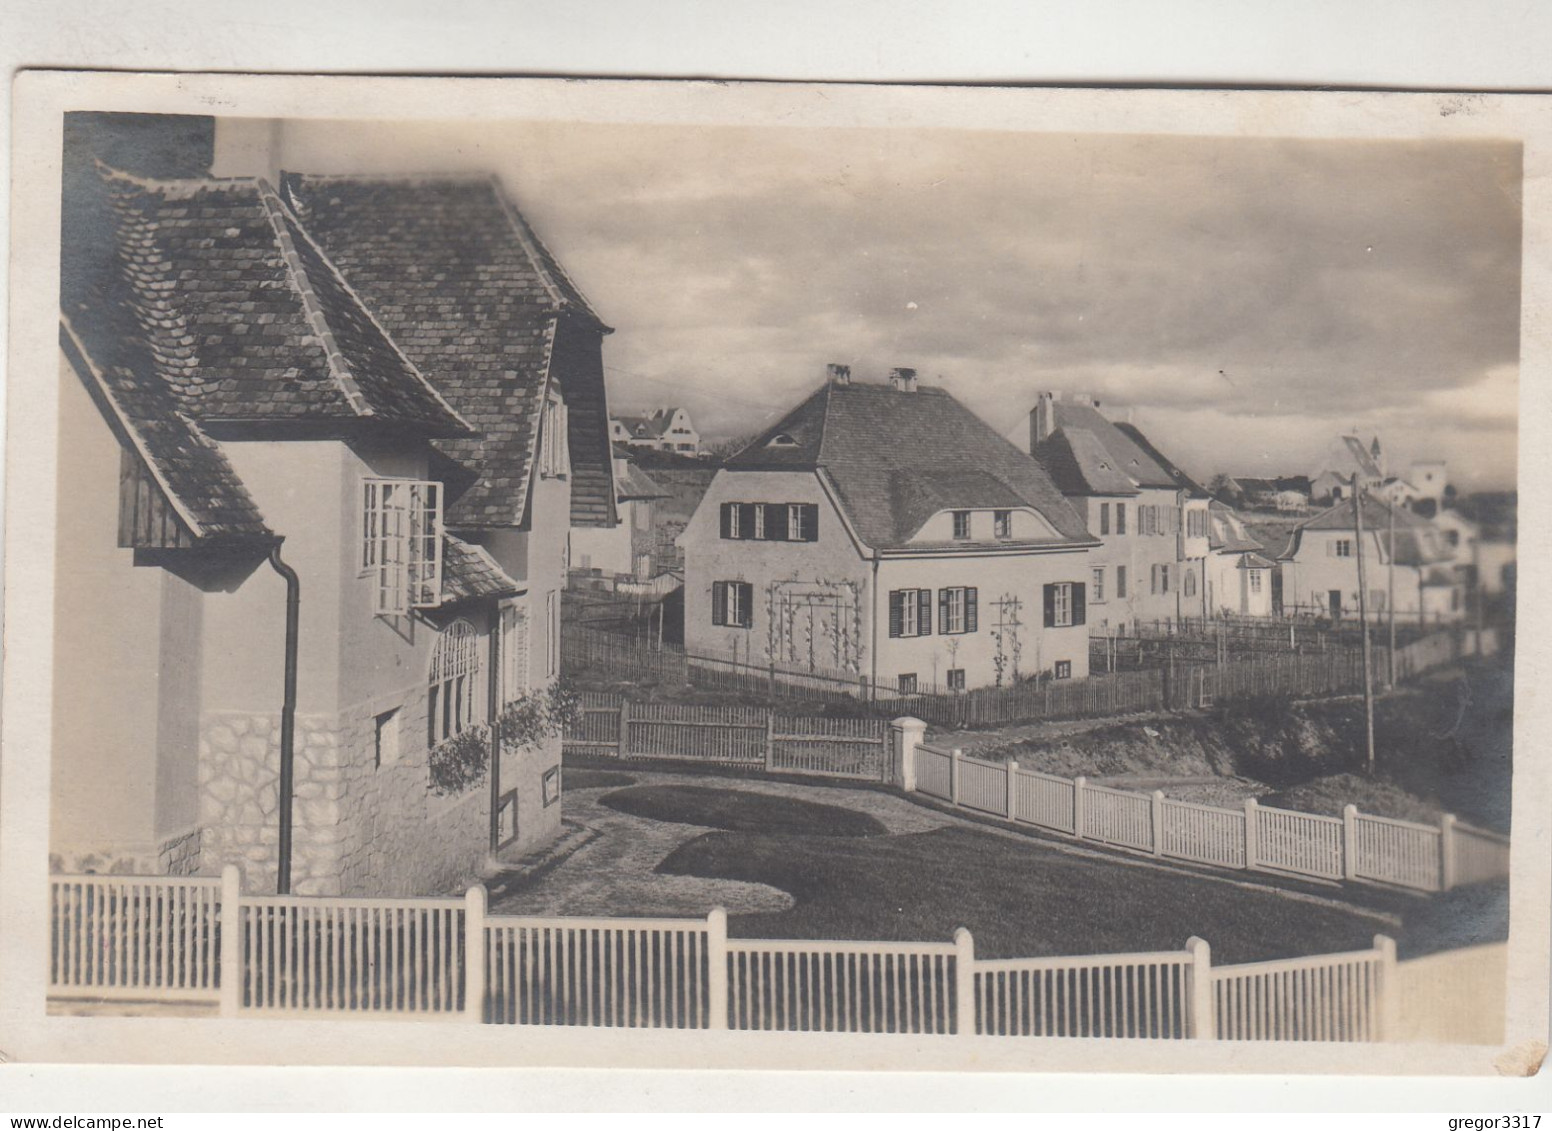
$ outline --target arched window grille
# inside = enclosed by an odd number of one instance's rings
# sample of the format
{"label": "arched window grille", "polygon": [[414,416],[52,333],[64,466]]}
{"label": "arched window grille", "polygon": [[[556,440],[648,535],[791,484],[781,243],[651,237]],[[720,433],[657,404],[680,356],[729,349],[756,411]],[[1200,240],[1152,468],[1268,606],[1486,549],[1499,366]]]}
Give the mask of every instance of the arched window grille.
{"label": "arched window grille", "polygon": [[433,745],[460,732],[479,721],[477,712],[480,700],[480,662],[477,630],[466,620],[454,620],[443,630],[432,652],[428,682],[428,743]]}

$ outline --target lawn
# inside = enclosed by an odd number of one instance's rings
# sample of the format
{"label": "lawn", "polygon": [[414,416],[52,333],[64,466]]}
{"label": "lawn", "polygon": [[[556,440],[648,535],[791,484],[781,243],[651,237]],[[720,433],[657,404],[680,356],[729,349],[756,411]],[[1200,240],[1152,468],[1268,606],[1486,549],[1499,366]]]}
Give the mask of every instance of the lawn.
{"label": "lawn", "polygon": [[738,832],[765,832],[798,837],[868,837],[885,835],[888,830],[877,819],[855,810],[800,799],[741,791],[677,785],[658,785],[623,790],[600,798],[600,803],[615,810],[650,819],[696,825]]}

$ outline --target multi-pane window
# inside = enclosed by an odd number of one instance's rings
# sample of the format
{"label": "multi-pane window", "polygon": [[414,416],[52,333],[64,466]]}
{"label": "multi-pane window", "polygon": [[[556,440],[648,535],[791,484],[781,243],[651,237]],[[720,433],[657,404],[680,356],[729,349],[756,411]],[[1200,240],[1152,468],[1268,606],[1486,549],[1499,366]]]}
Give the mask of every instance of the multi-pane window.
{"label": "multi-pane window", "polygon": [[1207,537],[1208,514],[1205,510],[1187,510],[1187,534],[1191,537]]}
{"label": "multi-pane window", "polygon": [[898,691],[902,694],[915,694],[917,691],[917,677],[916,673],[903,673],[898,676]]}
{"label": "multi-pane window", "polygon": [[967,511],[952,511],[953,537],[957,540],[967,540],[971,538],[971,512]]}
{"label": "multi-pane window", "polygon": [[1072,675],[1071,665],[1071,661],[1063,660],[1054,662],[1054,679],[1070,679]]}
{"label": "multi-pane window", "polygon": [[1102,501],[1099,505],[1099,523],[1101,536],[1110,534],[1110,504]]}
{"label": "multi-pane window", "polygon": [[478,721],[477,709],[481,681],[477,633],[468,620],[458,619],[448,625],[439,636],[432,652],[428,681],[428,744],[433,745],[461,732]]}
{"label": "multi-pane window", "polygon": [[1085,590],[1081,583],[1062,582],[1044,585],[1044,623],[1046,627],[1066,627],[1083,625],[1085,621]]}
{"label": "multi-pane window", "polygon": [[889,637],[910,637],[932,634],[932,589],[904,589],[891,591],[889,595]]}
{"label": "multi-pane window", "polygon": [[752,623],[753,592],[751,583],[739,581],[719,581],[712,584],[712,624],[733,627],[750,627]]}
{"label": "multi-pane window", "polygon": [[1353,556],[1353,543],[1351,539],[1336,539],[1331,544],[1333,556],[1340,557],[1349,557]]}
{"label": "multi-pane window", "polygon": [[1156,595],[1168,594],[1170,590],[1170,567],[1166,564],[1156,564],[1152,567],[1151,578],[1151,592]]}
{"label": "multi-pane window", "polygon": [[946,674],[947,686],[950,691],[962,691],[966,690],[965,668],[948,669]]}
{"label": "multi-pane window", "polygon": [[1127,596],[1127,567],[1119,564],[1116,568],[1116,597],[1124,600]]}
{"label": "multi-pane window", "polygon": [[994,511],[994,536],[1000,540],[1010,539],[1012,535],[1012,512],[1007,510]]}
{"label": "multi-pane window", "polygon": [[1127,533],[1126,520],[1126,504],[1123,502],[1117,502],[1115,506],[1116,518],[1116,535],[1124,535]]}
{"label": "multi-pane window", "polygon": [[413,608],[435,607],[440,601],[442,558],[442,485],[435,481],[372,478],[363,481],[362,569],[374,575],[374,611],[379,614],[403,615]]}
{"label": "multi-pane window", "polygon": [[978,590],[973,587],[950,587],[938,590],[938,601],[939,633],[944,634],[963,634],[977,631],[978,609]]}
{"label": "multi-pane window", "polygon": [[1092,599],[1095,603],[1104,601],[1104,569],[1101,567],[1092,569],[1091,593]]}
{"label": "multi-pane window", "polygon": [[1263,579],[1261,570],[1248,570],[1249,590],[1251,594],[1260,594],[1262,591]]}
{"label": "multi-pane window", "polygon": [[723,539],[815,542],[818,537],[818,505],[810,503],[747,503],[729,502],[720,505],[720,535]]}

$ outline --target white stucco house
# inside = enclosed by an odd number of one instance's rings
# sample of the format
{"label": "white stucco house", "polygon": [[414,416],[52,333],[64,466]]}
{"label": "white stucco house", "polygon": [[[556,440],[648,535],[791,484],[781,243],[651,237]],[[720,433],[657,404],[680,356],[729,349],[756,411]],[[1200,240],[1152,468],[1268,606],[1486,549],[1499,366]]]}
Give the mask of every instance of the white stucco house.
{"label": "white stucco house", "polygon": [[1214,499],[1209,504],[1210,521],[1209,552],[1206,563],[1208,615],[1270,616],[1273,610],[1271,581],[1277,564],[1267,557],[1264,545],[1250,534],[1241,518],[1229,507]]}
{"label": "white stucco house", "polygon": [[1089,552],[1099,544],[1041,466],[940,388],[919,386],[914,370],[896,369],[887,384],[853,382],[848,367],[831,365],[826,382],[720,469],[680,538],[685,557],[685,642],[690,651],[801,670],[825,671],[891,690],[959,690],[1014,682],[1032,676],[1081,679],[1088,673]]}

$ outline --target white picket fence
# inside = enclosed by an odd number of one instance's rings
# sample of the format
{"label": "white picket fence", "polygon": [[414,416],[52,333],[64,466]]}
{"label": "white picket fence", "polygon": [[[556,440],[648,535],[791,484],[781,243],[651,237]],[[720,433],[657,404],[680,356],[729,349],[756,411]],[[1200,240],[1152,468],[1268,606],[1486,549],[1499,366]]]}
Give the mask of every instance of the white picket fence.
{"label": "white picket fence", "polygon": [[211,1003],[222,1016],[415,1019],[501,1024],[883,1034],[1179,1039],[1380,1040],[1395,1029],[1395,950],[1390,940],[1376,935],[1374,950],[1213,968],[1208,943],[1193,937],[1180,952],[980,960],[969,931],[957,930],[953,942],[730,939],[721,908],[702,919],[540,918],[488,915],[484,887],[472,887],[462,899],[373,899],[243,895],[234,866],[220,878],[53,876],[49,997]]}
{"label": "white picket fence", "polygon": [[1113,846],[1209,865],[1294,874],[1329,880],[1368,880],[1432,892],[1509,875],[1509,838],[1467,826],[1447,814],[1436,827],[1364,814],[1349,804],[1340,818],[1263,806],[1249,798],[1239,810],[1172,800],[1159,791],[1145,794],[1092,784],[1085,778],[1067,779],[1019,767],[1018,763],[986,761],[910,739],[898,720],[894,729],[899,782],[905,790],[920,792],[963,808]]}

